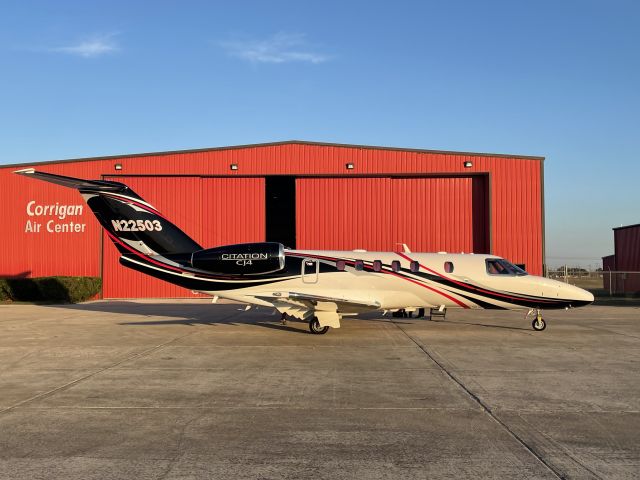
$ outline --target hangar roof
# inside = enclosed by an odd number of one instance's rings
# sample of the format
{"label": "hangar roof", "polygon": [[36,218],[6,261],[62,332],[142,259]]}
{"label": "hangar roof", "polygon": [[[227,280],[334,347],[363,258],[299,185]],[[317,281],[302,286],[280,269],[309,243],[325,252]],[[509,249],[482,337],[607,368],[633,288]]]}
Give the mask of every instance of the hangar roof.
{"label": "hangar roof", "polygon": [[630,228],[635,228],[640,227],[640,222],[639,224],[625,225],[627,226],[614,227],[613,230],[618,230]]}
{"label": "hangar roof", "polygon": [[472,156],[479,156],[534,160],[538,160],[542,161],[546,158],[542,156],[532,156],[512,154],[503,154],[438,150],[418,149],[394,147],[320,142],[297,140],[290,140],[275,142],[251,144],[194,149],[139,153],[77,158],[60,160],[53,160],[38,162],[32,162],[0,165],[0,168],[5,167],[15,167],[27,165],[39,165],[57,163],[90,161],[151,156],[214,151],[278,146],[296,144],[300,145],[319,146],[340,147],[356,149],[364,149],[383,150],[438,154],[448,154]]}

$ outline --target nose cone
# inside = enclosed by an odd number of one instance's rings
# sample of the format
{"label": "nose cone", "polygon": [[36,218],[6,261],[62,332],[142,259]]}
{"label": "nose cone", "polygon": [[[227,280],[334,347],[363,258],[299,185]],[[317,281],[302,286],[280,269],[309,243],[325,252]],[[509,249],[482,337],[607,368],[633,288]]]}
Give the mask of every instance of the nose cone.
{"label": "nose cone", "polygon": [[576,307],[580,306],[584,306],[590,304],[594,301],[594,295],[590,292],[581,288],[572,285],[564,284],[562,288],[562,293],[565,299],[571,300],[571,306]]}

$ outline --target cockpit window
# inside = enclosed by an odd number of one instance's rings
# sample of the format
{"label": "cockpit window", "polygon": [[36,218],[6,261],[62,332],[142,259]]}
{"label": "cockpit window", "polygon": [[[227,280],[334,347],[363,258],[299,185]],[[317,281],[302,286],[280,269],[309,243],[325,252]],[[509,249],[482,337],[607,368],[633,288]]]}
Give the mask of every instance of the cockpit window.
{"label": "cockpit window", "polygon": [[522,276],[527,275],[527,272],[519,267],[503,259],[486,259],[486,270],[488,274],[493,275],[501,275]]}

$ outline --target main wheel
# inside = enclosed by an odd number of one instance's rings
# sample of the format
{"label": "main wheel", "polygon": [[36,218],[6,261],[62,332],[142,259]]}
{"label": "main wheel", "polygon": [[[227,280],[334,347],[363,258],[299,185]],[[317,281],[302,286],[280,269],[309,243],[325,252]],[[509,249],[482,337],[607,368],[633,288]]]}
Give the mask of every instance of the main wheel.
{"label": "main wheel", "polygon": [[532,328],[536,331],[543,331],[546,327],[546,323],[544,319],[540,317],[533,320],[532,324]]}
{"label": "main wheel", "polygon": [[312,334],[325,334],[329,330],[329,326],[327,326],[321,327],[319,321],[315,316],[309,323],[309,329]]}

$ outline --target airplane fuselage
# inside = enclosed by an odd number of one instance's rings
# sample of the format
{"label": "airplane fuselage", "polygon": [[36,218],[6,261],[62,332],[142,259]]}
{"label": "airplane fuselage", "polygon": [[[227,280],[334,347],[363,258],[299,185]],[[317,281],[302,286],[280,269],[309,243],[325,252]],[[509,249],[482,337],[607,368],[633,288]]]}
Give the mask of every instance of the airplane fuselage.
{"label": "airplane fuselage", "polygon": [[[216,289],[215,284],[201,292],[246,302],[267,305],[270,296],[275,302],[293,292],[335,298],[347,298],[378,306],[379,311],[416,307],[438,308],[551,309],[575,307],[591,303],[594,298],[589,292],[565,283],[546,278],[526,274],[490,273],[487,268],[487,260],[501,259],[492,255],[435,253],[407,253],[350,251],[285,250],[287,268],[284,273],[276,276],[268,283],[230,289]],[[344,262],[344,269],[339,269],[339,262]]]}

